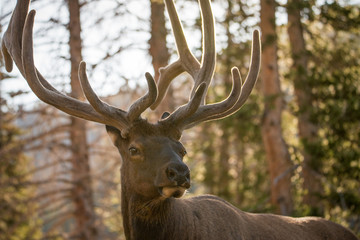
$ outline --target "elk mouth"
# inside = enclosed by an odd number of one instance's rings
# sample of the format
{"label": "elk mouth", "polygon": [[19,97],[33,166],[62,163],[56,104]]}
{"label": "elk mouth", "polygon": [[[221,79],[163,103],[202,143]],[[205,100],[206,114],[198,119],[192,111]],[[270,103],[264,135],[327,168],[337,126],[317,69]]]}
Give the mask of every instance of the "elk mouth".
{"label": "elk mouth", "polygon": [[173,187],[175,186],[170,186],[168,187],[159,187],[159,192],[163,197],[168,198],[174,197],[175,198],[181,198],[186,192],[187,188],[179,186]]}

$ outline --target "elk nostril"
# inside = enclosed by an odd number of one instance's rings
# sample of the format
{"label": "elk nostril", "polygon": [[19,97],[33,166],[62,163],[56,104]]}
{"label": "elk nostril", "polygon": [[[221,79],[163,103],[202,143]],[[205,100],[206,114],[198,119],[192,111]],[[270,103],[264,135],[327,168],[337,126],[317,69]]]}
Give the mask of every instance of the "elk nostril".
{"label": "elk nostril", "polygon": [[167,172],[167,176],[169,180],[175,180],[176,176],[177,178],[177,174],[176,170],[172,169],[173,168],[168,168],[166,174]]}
{"label": "elk nostril", "polygon": [[182,163],[170,163],[167,167],[165,171],[166,178],[169,180],[170,180],[171,184],[178,186],[189,188],[190,184],[190,171],[186,165]]}

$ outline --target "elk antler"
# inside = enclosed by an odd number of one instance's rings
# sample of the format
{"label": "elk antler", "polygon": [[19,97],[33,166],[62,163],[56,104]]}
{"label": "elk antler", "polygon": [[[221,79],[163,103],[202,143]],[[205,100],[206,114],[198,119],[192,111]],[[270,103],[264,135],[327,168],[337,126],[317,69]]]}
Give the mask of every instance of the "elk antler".
{"label": "elk antler", "polygon": [[203,48],[202,60],[200,64],[190,51],[188,47],[178,15],[174,5],[173,0],[165,0],[175,38],[178,51],[179,59],[173,63],[161,69],[158,84],[159,93],[157,99],[151,107],[153,110],[157,107],[165,95],[168,87],[174,78],[183,72],[188,72],[194,80],[194,85],[191,95],[192,99],[185,105],[176,110],[165,119],[160,122],[174,124],[178,127],[180,131],[191,127],[201,122],[223,118],[232,114],[239,110],[245,102],[250,94],[256,82],[259,73],[261,49],[259,31],[255,30],[253,34],[252,54],[250,68],[248,75],[242,87],[241,77],[239,71],[235,66],[232,70],[233,88],[228,98],[221,102],[212,104],[204,105],[204,101],[206,94],[206,90],[210,84],[212,79],[215,67],[215,58],[216,54],[215,47],[215,39],[214,20],[209,0],[199,0],[202,18]]}
{"label": "elk antler", "polygon": [[[158,82],[159,96],[151,108],[154,109],[159,105],[166,93],[168,87],[174,78],[183,72],[188,72],[192,77],[194,81],[194,85],[191,96],[194,96],[196,90],[203,81],[207,84],[204,94],[209,85],[213,75],[215,67],[216,54],[215,49],[214,17],[213,17],[210,4],[208,0],[204,1],[199,1],[202,16],[203,48],[202,60],[201,65],[193,55],[189,49],[183,32],[182,26],[177,13],[173,0],[165,0],[166,5],[169,15],[175,39],[179,57],[179,59],[173,63],[165,67],[160,69],[160,74]],[[205,93],[201,98],[203,103],[204,101]]]}
{"label": "elk antler", "polygon": [[14,61],[23,76],[34,93],[43,101],[71,115],[88,120],[113,126],[122,131],[122,134],[125,138],[127,130],[130,126],[131,122],[139,118],[142,112],[150,106],[155,100],[157,96],[157,87],[152,76],[148,73],[145,74],[149,88],[149,92],[144,96],[133,103],[128,112],[122,110],[109,105],[100,100],[91,87],[88,81],[85,70],[86,66],[84,62],[80,63],[79,76],[84,93],[90,104],[78,100],[67,96],[56,90],[40,73],[36,68],[34,64],[33,53],[33,28],[35,13],[34,9],[28,13],[30,0],[18,0],[10,21],[9,26],[3,38],[2,45],[2,51],[4,56],[6,69],[8,72],[12,71]]}
{"label": "elk antler", "polygon": [[182,72],[188,72],[194,80],[194,85],[189,102],[185,105],[180,107],[166,118],[161,120],[160,124],[169,124],[177,127],[180,131],[193,126],[201,122],[226,117],[236,112],[244,104],[255,84],[260,69],[260,47],[259,32],[254,30],[250,70],[243,86],[242,87],[240,72],[235,66],[232,70],[233,88],[228,98],[221,102],[212,104],[204,105],[207,89],[211,82],[214,73],[216,56],[215,47],[215,39],[214,20],[209,0],[199,0],[202,18],[203,46],[203,51],[201,63],[194,57],[188,47],[179,18],[172,0],[165,0],[173,30],[179,55],[179,59],[173,63],[161,69],[158,85],[160,91],[158,96],[157,87],[154,80],[150,74],[146,73],[149,90],[147,94],[133,103],[127,112],[107,104],[100,99],[90,86],[86,73],[86,64],[82,62],[79,69],[79,78],[84,93],[89,103],[82,102],[74,98],[69,97],[56,90],[40,73],[34,65],[33,52],[33,28],[35,13],[34,9],[28,13],[30,0],[18,0],[7,30],[2,41],[2,50],[7,71],[12,71],[13,60],[34,93],[43,101],[71,115],[88,120],[113,126],[121,130],[123,138],[127,136],[127,131],[133,122],[140,118],[141,113],[150,106],[154,109],[162,100],[171,81]]}

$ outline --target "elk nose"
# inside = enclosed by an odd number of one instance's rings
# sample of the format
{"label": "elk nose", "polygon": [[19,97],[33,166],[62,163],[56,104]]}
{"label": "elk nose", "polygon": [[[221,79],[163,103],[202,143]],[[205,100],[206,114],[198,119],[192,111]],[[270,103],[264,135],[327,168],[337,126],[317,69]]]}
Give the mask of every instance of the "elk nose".
{"label": "elk nose", "polygon": [[179,186],[187,188],[190,188],[190,171],[188,167],[183,163],[171,163],[166,169],[166,175],[167,177],[170,181],[176,183],[178,187]]}

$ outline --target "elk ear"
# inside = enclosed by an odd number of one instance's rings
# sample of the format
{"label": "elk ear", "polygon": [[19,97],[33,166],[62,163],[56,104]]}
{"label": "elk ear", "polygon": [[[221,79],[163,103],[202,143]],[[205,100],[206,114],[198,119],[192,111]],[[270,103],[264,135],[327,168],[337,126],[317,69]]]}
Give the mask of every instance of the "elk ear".
{"label": "elk ear", "polygon": [[163,119],[167,118],[170,114],[169,112],[164,112],[161,117],[161,119]]}
{"label": "elk ear", "polygon": [[116,146],[116,142],[121,138],[121,131],[114,127],[107,125],[106,124],[106,128],[107,132],[115,146]]}

